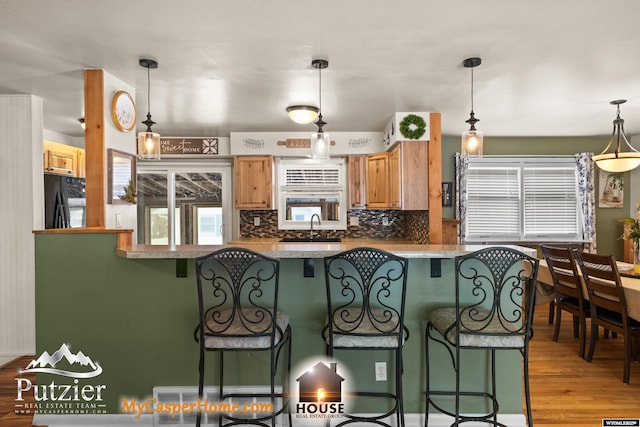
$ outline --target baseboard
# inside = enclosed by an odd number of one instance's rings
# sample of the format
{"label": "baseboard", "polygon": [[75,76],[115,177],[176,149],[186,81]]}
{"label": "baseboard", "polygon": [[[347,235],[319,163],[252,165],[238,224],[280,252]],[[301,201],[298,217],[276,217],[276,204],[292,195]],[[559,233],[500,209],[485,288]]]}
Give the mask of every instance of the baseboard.
{"label": "baseboard", "polygon": [[[41,415],[35,414],[33,421],[33,425],[46,425],[49,427],[75,427],[80,426],[113,427],[133,426],[138,427],[153,427],[153,415],[143,415],[138,418],[128,414],[73,415]],[[497,419],[502,423],[514,427],[526,427],[526,419],[524,415],[520,414],[500,414]],[[439,413],[429,415],[429,427],[449,427],[453,421],[451,417]],[[405,423],[406,427],[424,427],[424,414],[411,413],[405,415]],[[486,427],[486,423],[469,422],[464,426],[475,427]],[[305,427],[324,427],[324,421],[317,424],[310,424],[304,423]],[[370,427],[370,423],[361,425]]]}

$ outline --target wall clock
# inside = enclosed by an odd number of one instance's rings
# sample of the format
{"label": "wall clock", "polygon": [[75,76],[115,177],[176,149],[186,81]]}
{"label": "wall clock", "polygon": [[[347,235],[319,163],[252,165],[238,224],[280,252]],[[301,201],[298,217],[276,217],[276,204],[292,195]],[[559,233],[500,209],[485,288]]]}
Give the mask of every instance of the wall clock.
{"label": "wall clock", "polygon": [[120,131],[127,132],[134,129],[136,121],[136,108],[134,100],[128,92],[124,91],[117,91],[113,97],[111,107],[111,113],[114,124]]}

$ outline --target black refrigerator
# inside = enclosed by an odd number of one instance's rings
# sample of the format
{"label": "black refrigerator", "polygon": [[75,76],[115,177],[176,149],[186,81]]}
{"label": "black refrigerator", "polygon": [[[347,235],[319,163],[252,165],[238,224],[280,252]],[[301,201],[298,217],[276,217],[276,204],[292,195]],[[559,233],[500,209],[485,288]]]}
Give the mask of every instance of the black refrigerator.
{"label": "black refrigerator", "polygon": [[44,173],[44,180],[45,229],[56,228],[84,227],[86,222],[85,215],[86,210],[85,195],[85,179],[62,174]]}

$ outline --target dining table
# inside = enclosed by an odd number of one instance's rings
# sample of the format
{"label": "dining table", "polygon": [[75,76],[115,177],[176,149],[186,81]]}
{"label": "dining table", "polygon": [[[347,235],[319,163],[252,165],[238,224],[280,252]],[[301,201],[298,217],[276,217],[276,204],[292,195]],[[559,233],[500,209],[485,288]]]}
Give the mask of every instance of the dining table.
{"label": "dining table", "polygon": [[[640,274],[634,273],[634,265],[626,263],[619,262],[617,263],[625,296],[627,306],[628,316],[636,320],[640,321]],[[537,278],[537,287],[536,304],[550,303],[554,298],[553,283],[550,272],[545,260],[541,258],[539,266]],[[588,300],[588,293],[584,282],[581,278],[584,296]],[[577,273],[581,274],[579,268]]]}

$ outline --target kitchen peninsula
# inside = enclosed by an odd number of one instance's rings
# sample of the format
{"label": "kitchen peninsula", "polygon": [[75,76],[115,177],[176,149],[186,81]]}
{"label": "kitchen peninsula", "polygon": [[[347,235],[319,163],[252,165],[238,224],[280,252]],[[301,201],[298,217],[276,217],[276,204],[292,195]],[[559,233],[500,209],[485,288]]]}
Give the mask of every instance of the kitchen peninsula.
{"label": "kitchen peninsula", "polygon": [[[223,246],[186,246],[168,247],[132,246],[112,230],[91,230],[87,232],[35,232],[36,264],[37,353],[53,352],[66,342],[75,354],[79,351],[101,365],[101,376],[81,381],[91,384],[107,386],[103,393],[106,414],[121,414],[122,397],[135,397],[141,400],[152,396],[156,386],[190,387],[197,385],[198,349],[192,335],[198,320],[194,258]],[[410,244],[406,242],[354,239],[336,243],[281,243],[272,238],[260,241],[233,241],[234,245],[246,247],[281,259],[280,280],[280,308],[289,315],[293,331],[292,368],[303,361],[324,356],[325,351],[320,332],[326,316],[325,291],[321,257],[357,246],[373,246],[410,258],[406,304],[406,324],[411,333],[403,351],[405,409],[409,425],[412,417],[421,417],[424,410],[424,330],[429,313],[435,308],[450,304],[454,299],[453,256],[479,248],[471,246]],[[500,356],[500,388],[501,412],[510,415],[509,425],[524,425],[521,396],[521,357],[516,353]],[[384,391],[388,383],[375,381],[374,362],[386,361],[392,373],[392,360],[384,353],[371,355],[347,354],[344,361],[358,385]],[[235,363],[225,364],[225,380],[230,384],[266,384],[266,374],[253,367],[254,355],[241,354]],[[485,382],[486,360],[474,354],[473,369],[464,376],[464,383],[481,384]],[[431,356],[441,360],[442,369],[437,371],[436,383],[451,384],[453,376],[445,351]],[[302,257],[314,259],[316,267],[314,277],[304,277]],[[206,384],[216,384],[215,357],[209,357]],[[39,374],[38,383],[49,384],[55,375]],[[176,277],[178,263],[185,263],[184,277]],[[432,268],[431,260],[441,267],[440,274]],[[476,407],[465,407],[465,412],[478,411]]]}

